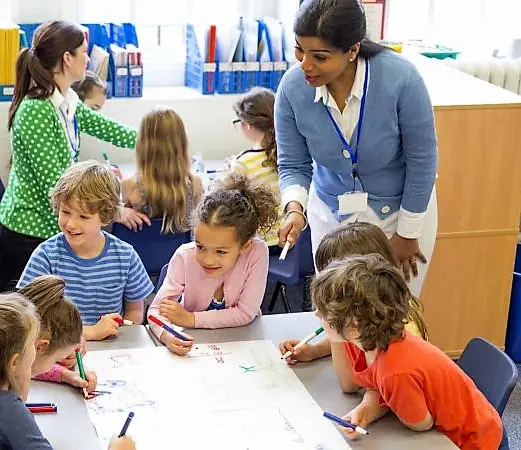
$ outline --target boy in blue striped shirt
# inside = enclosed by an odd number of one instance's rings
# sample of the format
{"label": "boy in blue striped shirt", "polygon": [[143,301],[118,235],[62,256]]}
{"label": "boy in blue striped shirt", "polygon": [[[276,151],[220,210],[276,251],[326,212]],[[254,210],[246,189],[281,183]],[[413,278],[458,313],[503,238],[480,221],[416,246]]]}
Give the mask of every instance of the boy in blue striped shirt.
{"label": "boy in blue striped shirt", "polygon": [[16,287],[22,287],[38,276],[49,274],[60,276],[65,282],[65,295],[78,306],[84,325],[83,335],[88,340],[101,340],[118,334],[119,325],[123,318],[137,324],[142,322],[145,297],[153,292],[153,286],[139,257],[131,245],[102,230],[102,227],[110,223],[117,217],[120,201],[120,185],[110,168],[95,161],[86,161],[71,166],[58,181],[51,193],[52,207],[58,215],[61,232],[39,245],[31,256]]}

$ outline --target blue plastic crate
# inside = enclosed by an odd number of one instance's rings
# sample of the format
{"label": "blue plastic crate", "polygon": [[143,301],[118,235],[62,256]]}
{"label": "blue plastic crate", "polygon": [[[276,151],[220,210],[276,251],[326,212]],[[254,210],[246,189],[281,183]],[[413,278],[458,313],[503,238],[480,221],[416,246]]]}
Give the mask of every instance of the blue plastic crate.
{"label": "blue plastic crate", "polygon": [[261,62],[260,65],[259,77],[258,84],[259,86],[271,89],[273,84],[273,62]]}
{"label": "blue plastic crate", "polygon": [[113,87],[112,93],[114,97],[128,97],[128,78],[129,71],[128,66],[114,66],[114,74],[112,79]]}
{"label": "blue plastic crate", "polygon": [[0,101],[11,101],[13,97],[14,91],[14,85],[0,85]]}
{"label": "blue plastic crate", "polygon": [[242,92],[246,92],[255,86],[259,85],[259,80],[260,64],[257,62],[247,62],[245,69],[242,74]]}
{"label": "blue plastic crate", "polygon": [[186,29],[186,51],[185,74],[185,86],[195,89],[204,94],[214,94],[218,85],[218,76],[217,63],[205,63],[198,45],[195,31],[195,27],[191,24],[187,24]]}
{"label": "blue plastic crate", "polygon": [[139,48],[138,38],[136,30],[134,24],[128,23],[123,23],[122,25],[125,38],[126,45],[130,44],[135,46]]}
{"label": "blue plastic crate", "polygon": [[24,31],[25,35],[25,39],[28,47],[31,47],[34,33],[40,24],[41,23],[22,23],[24,24],[19,24],[20,28]]}
{"label": "blue plastic crate", "polygon": [[128,97],[142,97],[143,87],[143,65],[129,65],[128,88]]}
{"label": "blue plastic crate", "polygon": [[271,88],[274,91],[276,91],[281,80],[288,67],[288,63],[284,61],[280,62],[275,62],[274,65],[272,77],[271,82],[272,83]]}
{"label": "blue plastic crate", "polygon": [[218,63],[218,81],[217,85],[216,90],[219,94],[226,94],[235,93],[237,88],[237,75],[234,71],[233,63]]}

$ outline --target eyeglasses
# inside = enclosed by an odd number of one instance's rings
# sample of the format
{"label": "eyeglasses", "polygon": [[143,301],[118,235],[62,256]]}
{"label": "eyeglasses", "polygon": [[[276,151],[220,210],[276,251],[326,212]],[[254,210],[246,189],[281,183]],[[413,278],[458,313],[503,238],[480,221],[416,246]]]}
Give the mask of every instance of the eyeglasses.
{"label": "eyeglasses", "polygon": [[241,123],[243,123],[241,119],[236,119],[232,121],[232,124],[236,130],[239,130],[241,125],[243,124]]}

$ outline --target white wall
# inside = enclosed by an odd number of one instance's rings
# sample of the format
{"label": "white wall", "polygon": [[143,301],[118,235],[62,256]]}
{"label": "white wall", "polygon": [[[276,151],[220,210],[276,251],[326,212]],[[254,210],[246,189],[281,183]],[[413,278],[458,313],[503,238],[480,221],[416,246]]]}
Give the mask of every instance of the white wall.
{"label": "white wall", "polygon": [[[231,123],[235,116],[231,107],[239,96],[233,95],[224,95],[204,96],[186,88],[150,88],[145,91],[145,97],[140,99],[112,99],[107,101],[103,113],[130,126],[138,127],[141,117],[148,111],[159,105],[174,108],[182,118],[186,126],[191,153],[201,153],[205,159],[220,159],[248,148],[249,144],[234,128]],[[134,161],[134,151],[116,148],[88,136],[83,135],[80,156],[82,160],[92,158],[102,160],[102,152],[107,152],[112,163],[128,163]],[[5,182],[8,171],[7,167],[10,155],[9,135],[7,131],[7,114],[10,103],[6,102],[0,102],[0,176]]]}

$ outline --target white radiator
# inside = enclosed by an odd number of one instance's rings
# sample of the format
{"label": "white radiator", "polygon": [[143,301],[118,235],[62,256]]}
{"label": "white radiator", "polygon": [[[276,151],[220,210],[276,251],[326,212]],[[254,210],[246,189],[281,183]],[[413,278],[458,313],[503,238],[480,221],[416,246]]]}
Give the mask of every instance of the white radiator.
{"label": "white radiator", "polygon": [[457,59],[447,58],[442,60],[447,64],[462,71],[470,74],[476,77],[506,89],[517,94],[521,94],[521,59],[501,58],[477,59],[467,59],[463,58]]}

